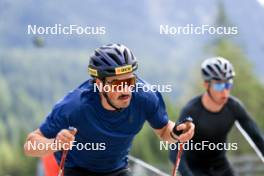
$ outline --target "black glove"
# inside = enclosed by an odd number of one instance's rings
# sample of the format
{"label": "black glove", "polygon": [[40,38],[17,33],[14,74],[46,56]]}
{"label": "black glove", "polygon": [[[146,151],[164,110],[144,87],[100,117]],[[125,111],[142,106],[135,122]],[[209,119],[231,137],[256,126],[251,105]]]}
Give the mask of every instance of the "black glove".
{"label": "black glove", "polygon": [[193,122],[193,119],[190,117],[188,117],[183,120],[176,123],[171,133],[170,134],[173,139],[177,140],[176,136],[178,136],[182,134],[183,132],[183,130],[178,131],[177,128],[177,126],[183,123],[188,122]]}

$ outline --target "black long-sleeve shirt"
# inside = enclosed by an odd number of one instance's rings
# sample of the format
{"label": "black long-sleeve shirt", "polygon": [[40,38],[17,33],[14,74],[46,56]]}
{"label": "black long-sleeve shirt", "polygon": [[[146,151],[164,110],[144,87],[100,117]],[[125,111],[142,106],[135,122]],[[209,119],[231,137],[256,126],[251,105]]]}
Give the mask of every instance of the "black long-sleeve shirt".
{"label": "black long-sleeve shirt", "polygon": [[[263,157],[264,155],[264,140],[261,132],[246,110],[242,104],[237,98],[230,96],[227,103],[224,106],[219,112],[210,112],[203,106],[202,101],[202,96],[197,96],[190,101],[182,110],[179,120],[183,120],[185,118],[189,116],[193,118],[195,126],[195,132],[194,136],[192,140],[193,144],[200,143],[207,141],[214,144],[221,143],[226,143],[227,136],[236,121],[237,121],[244,130],[249,136],[255,144]],[[204,150],[184,150],[184,158],[187,163],[197,164],[200,165],[215,162],[220,158],[225,157],[226,150],[211,150],[205,147]],[[172,151],[171,154],[171,160],[175,160],[176,153]]]}

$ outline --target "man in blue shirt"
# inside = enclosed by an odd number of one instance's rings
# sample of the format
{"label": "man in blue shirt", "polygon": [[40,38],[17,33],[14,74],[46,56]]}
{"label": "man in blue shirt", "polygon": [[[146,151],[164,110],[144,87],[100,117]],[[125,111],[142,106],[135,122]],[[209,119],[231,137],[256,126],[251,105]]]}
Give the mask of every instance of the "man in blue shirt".
{"label": "man in blue shirt", "polygon": [[[58,164],[62,157],[62,150],[66,150],[70,149],[65,164],[65,176],[99,175],[116,176],[127,176],[131,174],[127,168],[127,156],[131,147],[131,144],[135,136],[141,129],[145,121],[147,120],[158,136],[163,140],[173,143],[177,141],[186,141],[192,138],[194,130],[194,126],[192,122],[184,122],[178,125],[168,119],[165,104],[160,93],[156,91],[143,89],[142,86],[150,87],[150,85],[136,76],[133,72],[137,69],[137,63],[136,59],[130,50],[123,45],[117,44],[110,44],[98,48],[90,58],[89,66],[88,70],[93,79],[88,80],[72,91],[56,104],[51,112],[46,119],[37,130],[29,134],[24,147],[25,153],[30,156],[43,156],[49,154],[54,153]],[[44,150],[39,148],[32,149],[30,147],[33,142],[38,144],[42,143],[48,146]],[[184,133],[178,136],[174,132],[178,130]],[[68,130],[70,126],[75,128],[72,130]],[[136,86],[141,84],[141,89]],[[51,147],[56,143],[56,147]]]}

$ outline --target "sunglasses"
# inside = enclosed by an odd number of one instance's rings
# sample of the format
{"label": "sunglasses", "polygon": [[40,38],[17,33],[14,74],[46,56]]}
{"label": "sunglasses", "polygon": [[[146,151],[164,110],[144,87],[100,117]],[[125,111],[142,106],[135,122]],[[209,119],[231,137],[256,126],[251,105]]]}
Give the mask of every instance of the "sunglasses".
{"label": "sunglasses", "polygon": [[136,82],[136,78],[137,80],[136,76],[134,76],[126,79],[115,79],[111,81],[106,81],[106,83],[107,83],[111,86],[113,91],[117,91],[118,90],[123,91],[119,89],[123,89],[125,87],[135,86]]}
{"label": "sunglasses", "polygon": [[229,90],[233,87],[233,83],[231,82],[221,82],[219,83],[213,83],[211,84],[213,89],[218,92],[220,92],[226,89]]}

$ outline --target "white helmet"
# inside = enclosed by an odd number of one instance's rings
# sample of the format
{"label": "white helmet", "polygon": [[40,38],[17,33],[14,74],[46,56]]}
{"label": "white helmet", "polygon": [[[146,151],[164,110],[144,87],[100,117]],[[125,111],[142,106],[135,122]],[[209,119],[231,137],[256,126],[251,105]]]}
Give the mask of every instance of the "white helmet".
{"label": "white helmet", "polygon": [[227,59],[220,57],[215,57],[207,59],[201,64],[201,68],[202,76],[205,81],[216,80],[227,80],[232,79],[235,75],[234,69],[232,65]]}

